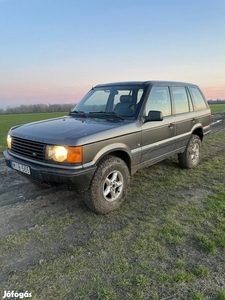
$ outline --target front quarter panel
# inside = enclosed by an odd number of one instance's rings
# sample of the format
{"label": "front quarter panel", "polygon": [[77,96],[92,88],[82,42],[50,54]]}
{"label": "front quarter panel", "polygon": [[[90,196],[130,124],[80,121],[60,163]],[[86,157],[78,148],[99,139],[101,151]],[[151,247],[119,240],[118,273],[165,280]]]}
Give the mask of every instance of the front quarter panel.
{"label": "front quarter panel", "polygon": [[141,140],[141,136],[140,132],[134,132],[129,134],[118,137],[115,137],[109,140],[100,140],[94,143],[83,146],[83,159],[84,167],[95,165],[106,155],[112,153],[119,151],[125,152],[129,157],[132,163],[131,168],[132,168],[140,163],[141,153],[141,148],[140,144]]}

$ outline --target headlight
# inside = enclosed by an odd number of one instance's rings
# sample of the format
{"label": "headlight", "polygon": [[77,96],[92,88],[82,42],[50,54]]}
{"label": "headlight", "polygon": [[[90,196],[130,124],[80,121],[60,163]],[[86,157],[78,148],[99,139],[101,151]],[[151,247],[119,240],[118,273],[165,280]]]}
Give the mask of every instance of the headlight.
{"label": "headlight", "polygon": [[10,150],[11,148],[11,143],[12,139],[10,135],[7,135],[7,146]]}
{"label": "headlight", "polygon": [[46,156],[45,154],[46,159],[53,160],[57,162],[62,162],[77,163],[81,163],[82,161],[82,147],[80,146],[76,147],[62,146],[47,145],[46,148]]}
{"label": "headlight", "polygon": [[67,149],[63,146],[55,146],[47,145],[46,150],[46,157],[47,159],[51,159],[58,162],[62,162],[66,160],[67,156]]}

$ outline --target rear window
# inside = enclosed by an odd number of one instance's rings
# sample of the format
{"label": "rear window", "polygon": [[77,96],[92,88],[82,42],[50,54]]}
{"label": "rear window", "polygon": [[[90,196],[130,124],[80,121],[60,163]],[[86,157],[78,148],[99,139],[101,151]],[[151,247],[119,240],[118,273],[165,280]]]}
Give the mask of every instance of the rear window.
{"label": "rear window", "polygon": [[194,104],[196,110],[199,110],[207,108],[207,106],[203,97],[201,93],[198,88],[190,88],[191,91]]}

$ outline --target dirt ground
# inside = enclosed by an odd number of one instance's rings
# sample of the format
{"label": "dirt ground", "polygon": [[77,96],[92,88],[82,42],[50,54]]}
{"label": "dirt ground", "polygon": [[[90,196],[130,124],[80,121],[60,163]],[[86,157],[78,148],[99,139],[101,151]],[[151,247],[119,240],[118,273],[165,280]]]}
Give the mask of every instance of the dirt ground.
{"label": "dirt ground", "polygon": [[[0,208],[1,206],[0,215],[0,237],[2,237],[24,228],[31,228],[35,226],[40,219],[46,219],[50,215],[54,214],[55,216],[63,214],[62,213],[68,206],[70,210],[82,209],[86,210],[86,208],[77,195],[73,192],[60,190],[60,189],[46,187],[41,188],[30,183],[16,172],[5,166],[4,158],[0,156]],[[225,129],[225,111],[213,114],[211,130],[211,134],[212,134]]]}

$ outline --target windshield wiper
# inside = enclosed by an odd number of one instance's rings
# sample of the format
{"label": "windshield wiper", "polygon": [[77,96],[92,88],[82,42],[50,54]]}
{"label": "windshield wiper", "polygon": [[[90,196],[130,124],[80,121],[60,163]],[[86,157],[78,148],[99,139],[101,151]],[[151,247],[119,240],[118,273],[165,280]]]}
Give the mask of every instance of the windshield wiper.
{"label": "windshield wiper", "polygon": [[97,112],[89,112],[89,117],[100,118],[112,118],[117,119],[124,120],[123,118],[118,115],[114,112],[109,112],[99,111]]}
{"label": "windshield wiper", "polygon": [[85,117],[86,119],[87,115],[82,111],[78,111],[74,110],[76,111],[72,111],[68,114],[71,115],[75,115],[77,117]]}

